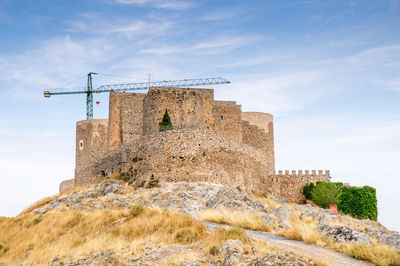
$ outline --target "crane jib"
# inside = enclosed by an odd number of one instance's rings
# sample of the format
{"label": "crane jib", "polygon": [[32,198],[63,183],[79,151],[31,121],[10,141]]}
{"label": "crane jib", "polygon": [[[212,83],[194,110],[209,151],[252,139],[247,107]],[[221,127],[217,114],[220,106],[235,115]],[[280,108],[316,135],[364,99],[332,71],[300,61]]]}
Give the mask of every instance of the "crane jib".
{"label": "crane jib", "polygon": [[88,84],[87,88],[69,89],[64,89],[44,90],[44,97],[48,98],[52,95],[84,94],[88,95],[87,96],[87,104],[86,102],[87,110],[87,119],[93,118],[93,93],[98,93],[116,91],[145,90],[154,87],[190,87],[207,85],[211,85],[230,84],[231,82],[221,77],[211,78],[188,79],[176,80],[165,81],[147,82],[131,83],[123,84],[117,84],[103,85],[95,89],[92,88],[92,75],[95,75],[97,73],[90,72],[88,75]]}

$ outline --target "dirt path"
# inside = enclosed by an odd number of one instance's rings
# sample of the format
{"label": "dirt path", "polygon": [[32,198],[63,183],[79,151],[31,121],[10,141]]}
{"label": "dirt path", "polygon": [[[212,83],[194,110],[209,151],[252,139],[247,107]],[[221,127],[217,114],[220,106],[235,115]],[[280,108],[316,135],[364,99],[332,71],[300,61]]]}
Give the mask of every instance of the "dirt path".
{"label": "dirt path", "polygon": [[[246,234],[254,238],[265,240],[269,244],[273,246],[293,252],[293,253],[311,258],[328,265],[348,266],[359,265],[373,265],[371,264],[357,260],[345,254],[326,248],[308,244],[300,241],[291,240],[264,232],[248,230],[245,230]],[[210,230],[214,230],[215,228],[224,227],[224,225],[217,224],[209,222],[203,222]]]}

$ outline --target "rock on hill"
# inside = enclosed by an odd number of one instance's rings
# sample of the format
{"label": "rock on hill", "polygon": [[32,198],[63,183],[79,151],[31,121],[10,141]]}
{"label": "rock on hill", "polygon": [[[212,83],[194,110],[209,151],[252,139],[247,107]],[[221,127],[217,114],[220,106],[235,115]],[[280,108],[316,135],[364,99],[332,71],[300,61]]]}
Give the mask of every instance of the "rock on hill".
{"label": "rock on hill", "polygon": [[[326,210],[308,205],[294,205],[272,196],[260,195],[250,195],[235,188],[206,183],[164,183],[160,187],[144,188],[135,188],[118,180],[108,180],[98,184],[76,189],[60,195],[45,199],[33,205],[15,218],[0,218],[0,264],[94,265],[98,264],[153,265],[302,265],[331,264],[327,258],[310,258],[296,252],[292,253],[277,245],[262,240],[250,238],[243,229],[261,231],[325,247],[349,254],[357,258],[383,265],[400,265],[400,235],[387,229],[377,222],[366,220],[357,220],[345,215],[333,214]],[[202,221],[206,221],[230,225],[230,227],[209,230]]]}

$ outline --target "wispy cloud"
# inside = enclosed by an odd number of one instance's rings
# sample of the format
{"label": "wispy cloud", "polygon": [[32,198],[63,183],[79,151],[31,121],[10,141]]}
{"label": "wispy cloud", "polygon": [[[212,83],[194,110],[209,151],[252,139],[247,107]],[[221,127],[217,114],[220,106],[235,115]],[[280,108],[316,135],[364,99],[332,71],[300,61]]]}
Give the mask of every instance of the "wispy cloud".
{"label": "wispy cloud", "polygon": [[[302,109],[307,104],[311,102],[320,96],[320,92],[314,89],[313,84],[317,82],[321,77],[321,72],[298,72],[289,74],[285,73],[266,73],[262,75],[237,76],[232,80],[232,84],[225,90],[218,89],[215,93],[218,98],[225,99],[238,100],[243,106],[243,110],[248,111],[256,111],[274,113],[283,113]],[[303,92],[308,91],[307,94]]]}
{"label": "wispy cloud", "polygon": [[132,38],[136,35],[140,35],[155,36],[168,30],[172,28],[176,23],[175,21],[163,19],[143,20],[138,20],[134,21],[120,18],[116,19],[109,18],[105,20],[103,19],[99,19],[99,16],[95,16],[84,14],[82,14],[80,19],[73,20],[68,22],[69,27],[65,30],[72,33],[77,32],[82,32],[86,33],[90,35],[100,35],[121,34],[128,37]]}
{"label": "wispy cloud", "polygon": [[386,64],[400,61],[400,44],[394,44],[396,45],[383,46],[371,48],[365,50],[357,53],[347,58],[346,61],[351,64],[357,64],[367,66],[379,64]]}
{"label": "wispy cloud", "polygon": [[14,57],[3,57],[0,61],[0,68],[4,70],[0,74],[0,80],[6,81],[13,86],[9,87],[18,97],[34,99],[40,97],[42,88],[51,87],[57,87],[61,86],[63,81],[74,79],[89,71],[94,65],[98,65],[105,60],[110,51],[113,50],[113,44],[101,39],[92,39],[76,40],[67,35],[67,36],[56,38],[39,43],[36,47],[32,49]]}
{"label": "wispy cloud", "polygon": [[196,4],[192,2],[184,1],[172,0],[174,1],[168,0],[114,0],[115,3],[125,5],[148,5],[156,8],[165,9],[181,10],[186,9],[192,8],[196,6]]}
{"label": "wispy cloud", "polygon": [[164,46],[146,49],[142,49],[139,53],[144,54],[153,54],[162,55],[169,54],[182,53],[197,50],[204,54],[226,53],[238,48],[243,47],[252,43],[256,42],[262,38],[255,36],[239,36],[235,37],[229,36],[219,36],[209,40],[200,42],[193,44],[189,44],[185,46],[181,45],[177,46]]}

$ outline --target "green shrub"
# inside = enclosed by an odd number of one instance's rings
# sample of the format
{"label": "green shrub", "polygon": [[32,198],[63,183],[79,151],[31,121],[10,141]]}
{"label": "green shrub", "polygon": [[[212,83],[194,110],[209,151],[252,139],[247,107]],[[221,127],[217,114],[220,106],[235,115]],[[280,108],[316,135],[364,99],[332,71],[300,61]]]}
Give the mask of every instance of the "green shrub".
{"label": "green shrub", "polygon": [[116,178],[125,182],[128,182],[128,184],[132,184],[134,181],[133,175],[128,173],[127,173],[122,172],[117,174]]}
{"label": "green shrub", "polygon": [[343,192],[340,198],[342,202],[338,205],[338,209],[344,213],[352,216],[359,219],[365,219],[367,218],[376,221],[378,212],[377,207],[377,203],[376,192],[375,188],[367,186],[361,187],[344,186],[342,189]]}
{"label": "green shrub", "polygon": [[341,188],[334,183],[326,182],[317,182],[317,183],[314,189],[312,189],[311,193],[312,197],[312,201],[319,206],[323,208],[327,208],[330,204],[334,204],[339,205],[340,201],[340,197],[342,193]]}
{"label": "green shrub", "polygon": [[170,117],[169,117],[167,109],[166,109],[162,120],[159,124],[159,131],[164,131],[173,129],[173,127]]}
{"label": "green shrub", "polygon": [[315,186],[314,183],[308,183],[308,184],[304,186],[303,190],[303,194],[307,200],[312,200],[312,190],[313,190]]}
{"label": "green shrub", "polygon": [[242,190],[240,186],[236,186],[236,189],[241,192]]}
{"label": "green shrub", "polygon": [[375,188],[367,186],[362,187],[344,186],[342,182],[332,183],[328,183],[333,189],[333,185],[340,190],[339,203],[334,203],[330,198],[331,203],[326,202],[321,204],[321,198],[323,198],[323,195],[318,195],[318,199],[314,201],[313,194],[316,189],[319,190],[318,194],[322,194],[321,190],[327,189],[326,187],[321,189],[321,186],[326,186],[327,182],[317,182],[316,186],[311,183],[307,184],[303,189],[303,193],[306,199],[310,199],[316,204],[320,206],[325,208],[329,206],[329,204],[337,204],[338,210],[345,214],[349,214],[353,217],[360,219],[366,219],[377,220],[377,213],[378,215],[376,192]]}

